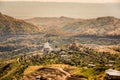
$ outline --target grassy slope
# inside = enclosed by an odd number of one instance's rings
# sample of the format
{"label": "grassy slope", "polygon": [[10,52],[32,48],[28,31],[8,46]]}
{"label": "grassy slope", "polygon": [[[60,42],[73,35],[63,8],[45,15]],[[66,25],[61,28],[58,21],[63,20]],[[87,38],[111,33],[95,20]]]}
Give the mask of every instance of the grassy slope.
{"label": "grassy slope", "polygon": [[[20,78],[24,75],[25,76],[30,74],[34,72],[43,67],[53,67],[62,68],[66,71],[70,73],[72,75],[82,75],[87,77],[91,80],[91,79],[96,77],[96,78],[100,76],[95,74],[97,73],[94,73],[94,70],[91,68],[86,69],[79,67],[72,66],[64,64],[59,64],[45,65],[30,66],[28,66],[28,69],[25,65],[21,65],[16,62],[16,60],[12,60],[14,61],[8,61],[10,62],[5,61],[7,62],[0,63],[1,64],[0,67],[0,73],[3,73],[1,74],[0,75],[0,80],[17,80],[22,79]],[[3,69],[4,68],[6,69]]]}
{"label": "grassy slope", "polygon": [[[68,72],[72,75],[80,75],[86,77],[88,77],[89,80],[96,79],[94,78],[98,79],[103,80],[104,76],[104,72],[102,72],[100,73],[96,71],[92,68],[87,68],[87,69],[73,66],[62,64],[54,64],[52,65],[47,65],[44,67],[54,67],[61,68]],[[25,68],[24,75],[26,76],[37,71],[39,69],[45,66],[29,66],[26,70]]]}
{"label": "grassy slope", "polygon": [[6,61],[2,63],[0,63],[0,80],[19,80],[23,74],[24,68],[25,70],[26,65],[23,66],[23,65],[18,64],[16,60],[11,60],[13,61],[8,61],[10,62]]}

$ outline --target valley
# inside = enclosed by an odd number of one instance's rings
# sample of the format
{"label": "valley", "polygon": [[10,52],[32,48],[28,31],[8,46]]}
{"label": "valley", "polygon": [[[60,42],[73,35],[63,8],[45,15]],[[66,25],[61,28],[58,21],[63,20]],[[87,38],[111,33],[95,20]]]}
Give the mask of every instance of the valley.
{"label": "valley", "polygon": [[[38,17],[29,19],[22,20],[13,18],[7,15],[0,13],[0,67],[0,80],[29,80],[31,79],[36,80],[36,77],[41,77],[46,79],[39,79],[42,80],[76,80],[105,80],[105,70],[114,68],[119,71],[120,69],[120,64],[119,66],[120,60],[120,19],[113,17],[108,16],[91,19],[78,19],[66,17],[62,16],[63,17],[41,17],[43,18]],[[44,46],[46,42],[49,42],[49,46],[54,49],[46,54],[44,52]]]}

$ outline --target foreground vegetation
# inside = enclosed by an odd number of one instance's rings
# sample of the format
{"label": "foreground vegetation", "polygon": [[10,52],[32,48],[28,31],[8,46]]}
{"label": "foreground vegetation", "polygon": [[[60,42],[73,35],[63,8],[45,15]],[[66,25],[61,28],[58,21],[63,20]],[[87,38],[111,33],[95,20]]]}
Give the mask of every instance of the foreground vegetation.
{"label": "foreground vegetation", "polygon": [[[120,55],[118,54],[113,54],[102,52],[96,52],[95,50],[87,48],[81,46],[81,49],[79,50],[74,50],[70,51],[67,49],[63,50],[61,54],[61,52],[52,52],[49,54],[42,54],[44,55],[37,54],[35,55],[29,54],[17,56],[17,57],[11,60],[3,62],[0,62],[0,73],[1,80],[20,80],[23,76],[28,75],[34,72],[42,67],[53,66],[55,67],[59,65],[63,65],[63,66],[58,66],[60,67],[64,69],[64,70],[68,72],[72,75],[81,75],[85,77],[90,80],[94,79],[103,80],[104,76],[104,72],[106,69],[113,68],[120,69]],[[31,66],[36,69],[34,69],[30,71],[29,72]],[[63,67],[65,65],[69,65],[67,67]],[[18,58],[20,59],[19,61],[17,60]],[[112,63],[110,62],[111,60],[112,62]],[[37,66],[39,67],[36,67]]]}

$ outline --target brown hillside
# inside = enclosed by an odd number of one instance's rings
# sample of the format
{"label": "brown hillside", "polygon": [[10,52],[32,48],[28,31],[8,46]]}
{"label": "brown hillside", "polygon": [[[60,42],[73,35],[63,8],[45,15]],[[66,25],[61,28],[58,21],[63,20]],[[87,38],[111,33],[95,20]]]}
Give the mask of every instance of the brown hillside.
{"label": "brown hillside", "polygon": [[0,13],[0,32],[1,36],[6,35],[13,35],[26,34],[34,34],[39,32],[41,30],[39,28],[32,24],[26,22],[22,20],[16,19],[6,15]]}

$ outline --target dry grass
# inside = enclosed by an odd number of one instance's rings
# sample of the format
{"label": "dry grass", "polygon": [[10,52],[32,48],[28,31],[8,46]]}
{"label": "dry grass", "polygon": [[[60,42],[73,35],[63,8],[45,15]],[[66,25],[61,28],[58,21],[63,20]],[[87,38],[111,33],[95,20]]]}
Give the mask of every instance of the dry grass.
{"label": "dry grass", "polygon": [[25,70],[23,74],[26,75],[36,71],[37,70],[43,67],[44,66],[30,66],[26,69]]}
{"label": "dry grass", "polygon": [[73,66],[62,64],[51,64],[53,65],[48,65],[42,66],[44,65],[36,66],[30,66],[24,71],[24,75],[26,75],[32,73],[41,68],[46,67],[53,67],[65,69],[74,70],[72,69],[76,69],[78,68]]}
{"label": "dry grass", "polygon": [[77,67],[64,64],[53,64],[51,65],[47,65],[47,67],[53,67],[62,68],[65,69],[63,68],[73,69],[77,68]]}

